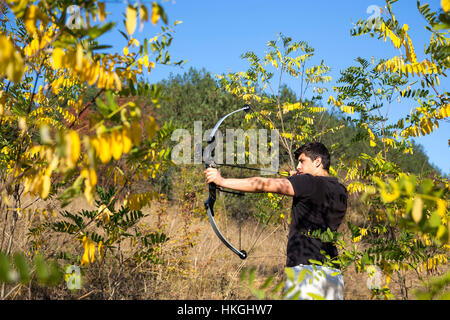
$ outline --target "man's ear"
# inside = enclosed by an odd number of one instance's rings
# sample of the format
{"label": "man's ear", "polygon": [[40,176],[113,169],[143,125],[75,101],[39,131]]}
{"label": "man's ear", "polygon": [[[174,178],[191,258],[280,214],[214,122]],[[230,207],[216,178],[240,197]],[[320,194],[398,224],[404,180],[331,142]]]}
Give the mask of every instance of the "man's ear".
{"label": "man's ear", "polygon": [[315,167],[320,167],[320,166],[322,163],[322,158],[319,156],[318,155],[314,161],[313,160]]}

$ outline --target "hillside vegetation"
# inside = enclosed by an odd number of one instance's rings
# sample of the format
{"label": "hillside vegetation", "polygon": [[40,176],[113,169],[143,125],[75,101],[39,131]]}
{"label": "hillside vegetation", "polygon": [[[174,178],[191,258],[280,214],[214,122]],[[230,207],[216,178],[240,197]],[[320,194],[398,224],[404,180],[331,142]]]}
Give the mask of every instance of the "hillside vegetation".
{"label": "hillside vegetation", "polygon": [[[308,43],[282,34],[267,42],[265,52],[246,51],[242,55],[248,70],[212,76],[207,70],[192,69],[157,83],[151,82],[152,70],[161,65],[181,66],[184,61],[174,61],[169,51],[179,21],[169,22],[162,4],[125,4],[123,25],[107,20],[106,2],[83,1],[83,18],[66,25],[67,1],[49,1],[7,1],[0,4],[0,299],[284,299],[284,280],[292,275],[284,269],[292,199],[274,194],[232,194],[219,191],[214,210],[218,227],[233,245],[248,252],[248,259],[240,260],[216,236],[204,211],[208,190],[203,173],[205,161],[192,161],[206,149],[206,138],[195,139],[194,121],[201,121],[202,134],[224,116],[249,104],[250,112],[230,115],[221,127],[275,133],[259,151],[270,153],[278,149],[279,169],[275,177],[295,168],[294,150],[305,142],[322,141],[330,150],[333,162],[329,172],[347,186],[349,202],[346,218],[337,232],[316,229],[309,235],[337,245],[339,256],[311,262],[340,268],[345,276],[345,299],[449,299],[450,274],[448,267],[450,233],[449,214],[449,180],[428,159],[422,148],[412,140],[438,130],[450,118],[450,97],[440,83],[450,67],[450,1],[443,0],[439,12],[433,12],[427,4],[415,3],[431,40],[418,44],[411,29],[394,15],[396,0],[386,0],[375,27],[373,21],[359,20],[348,36],[377,38],[381,45],[394,47],[397,57],[356,57],[331,87],[330,67]],[[255,175],[260,164],[233,167],[218,163],[224,177],[245,177]],[[117,27],[125,42],[124,48],[113,48],[100,37]],[[149,22],[160,30],[149,38],[138,39],[137,27]],[[397,101],[411,107],[396,121],[391,121],[390,106]],[[179,151],[179,133],[187,133],[184,163],[173,160]],[[238,141],[227,141],[234,161]],[[298,83],[298,93],[286,86],[287,78]],[[417,58],[416,49],[423,48],[423,61]],[[254,154],[245,148],[246,164]],[[250,147],[250,141],[243,140],[244,147]]]}

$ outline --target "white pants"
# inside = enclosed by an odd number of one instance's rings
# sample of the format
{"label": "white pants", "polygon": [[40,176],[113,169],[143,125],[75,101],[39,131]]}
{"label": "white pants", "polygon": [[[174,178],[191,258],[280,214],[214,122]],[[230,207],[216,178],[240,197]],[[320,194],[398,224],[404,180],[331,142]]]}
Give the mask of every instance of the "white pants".
{"label": "white pants", "polygon": [[[295,272],[287,272],[288,278],[286,282],[285,291],[286,295],[285,299],[311,300],[315,299],[338,300],[344,300],[344,280],[340,270],[322,266],[312,265],[299,265],[294,267],[285,269],[291,269]],[[291,277],[293,273],[295,277]]]}

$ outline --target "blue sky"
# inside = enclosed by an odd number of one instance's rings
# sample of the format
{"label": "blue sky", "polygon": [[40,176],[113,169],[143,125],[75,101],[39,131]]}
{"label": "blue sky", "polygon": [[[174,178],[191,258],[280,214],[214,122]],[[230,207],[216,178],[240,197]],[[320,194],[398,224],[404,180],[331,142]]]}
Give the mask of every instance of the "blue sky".
{"label": "blue sky", "polygon": [[[183,22],[177,26],[170,52],[174,60],[187,59],[187,63],[181,68],[157,66],[147,79],[153,83],[168,77],[170,73],[183,73],[191,67],[199,69],[204,68],[213,74],[219,74],[247,70],[248,66],[247,62],[240,58],[241,54],[250,50],[263,57],[267,41],[275,40],[280,32],[296,41],[306,41],[317,51],[314,62],[319,63],[321,59],[332,68],[330,75],[334,78],[330,88],[339,77],[339,71],[355,64],[354,59],[360,57],[369,59],[373,56],[380,58],[390,58],[399,53],[390,44],[367,36],[350,37],[350,28],[359,19],[367,19],[372,14],[366,11],[370,5],[384,6],[384,1],[376,0],[307,1],[303,0],[292,1],[238,0],[221,1],[215,0],[178,0],[162,2],[171,25],[176,19]],[[413,43],[419,60],[424,58],[423,49],[431,35],[424,27],[425,21],[418,11],[414,0],[401,0],[392,7],[398,20],[409,25]],[[450,123],[441,121],[439,131],[415,140],[423,146],[431,162],[437,166],[446,174],[450,174],[450,148],[447,143],[450,136]],[[416,105],[404,100],[401,104],[391,104],[390,115],[392,120],[409,113],[410,108]],[[120,21],[125,8],[124,3],[111,3],[107,2],[107,11],[112,12],[112,18]],[[160,23],[155,27],[148,23],[142,32],[136,31],[135,36],[140,39],[153,37],[159,30]],[[111,32],[107,41],[118,48],[123,47],[123,36]],[[440,0],[429,0],[422,3],[429,3],[432,10],[440,8]],[[441,78],[441,91],[449,90],[450,80]],[[285,81],[297,93],[299,83]],[[116,28],[126,30],[120,22]],[[150,7],[150,2],[144,2]]]}

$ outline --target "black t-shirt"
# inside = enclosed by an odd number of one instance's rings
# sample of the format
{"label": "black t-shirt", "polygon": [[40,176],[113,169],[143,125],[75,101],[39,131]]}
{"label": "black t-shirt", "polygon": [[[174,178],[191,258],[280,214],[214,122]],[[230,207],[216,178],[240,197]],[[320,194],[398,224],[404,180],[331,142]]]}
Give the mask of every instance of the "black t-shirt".
{"label": "black t-shirt", "polygon": [[307,265],[310,264],[309,259],[313,259],[319,261],[323,261],[324,257],[319,251],[324,250],[333,259],[338,253],[336,247],[331,243],[324,243],[318,239],[304,235],[309,231],[319,230],[326,231],[328,227],[333,231],[337,230],[345,214],[347,206],[347,190],[335,177],[323,176],[313,176],[309,174],[293,175],[288,178],[292,185],[295,193],[292,206],[292,215],[288,239],[287,250],[287,256],[286,267],[292,267],[301,264]]}

